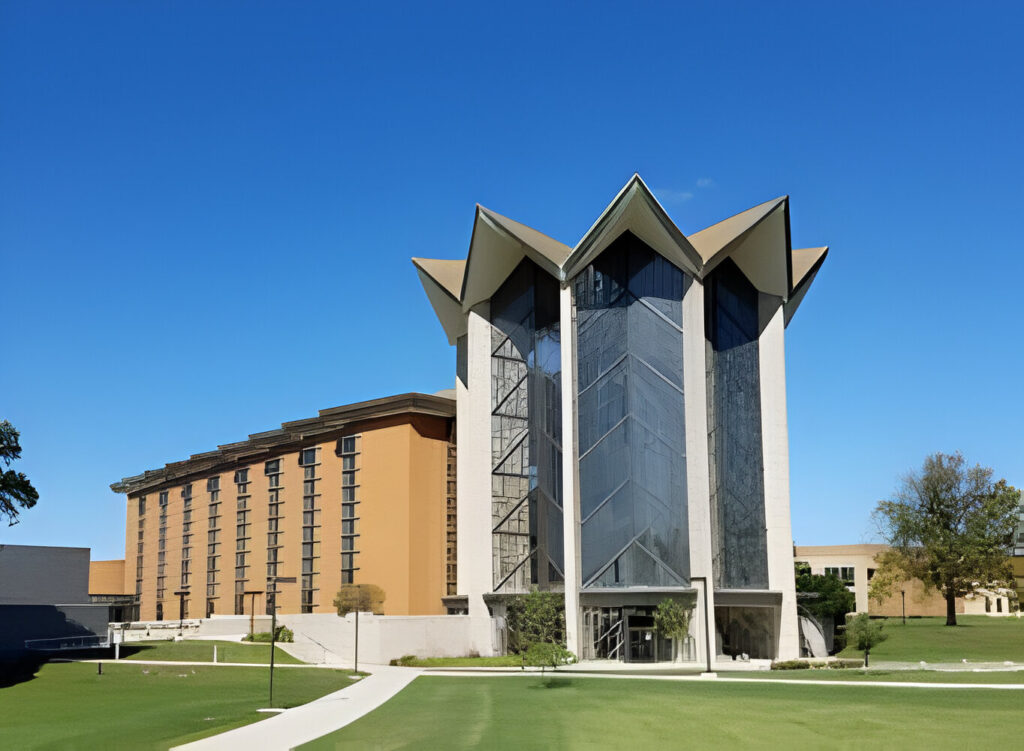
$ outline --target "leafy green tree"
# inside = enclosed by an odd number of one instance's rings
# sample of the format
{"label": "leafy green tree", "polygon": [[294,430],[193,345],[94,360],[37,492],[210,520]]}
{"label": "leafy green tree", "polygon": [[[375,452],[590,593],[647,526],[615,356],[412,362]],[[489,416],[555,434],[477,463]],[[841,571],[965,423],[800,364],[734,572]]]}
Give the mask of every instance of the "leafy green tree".
{"label": "leafy green tree", "polygon": [[[21,510],[33,507],[40,496],[24,473],[7,469],[0,472],[0,517],[6,517],[10,526],[16,524]],[[9,467],[11,463],[21,457],[20,434],[9,421],[4,420],[0,422],[0,460],[4,467]]]}
{"label": "leafy green tree", "polygon": [[867,613],[860,613],[850,618],[846,625],[847,643],[864,652],[865,658],[865,667],[868,667],[870,650],[875,646],[888,638],[888,635],[883,632],[883,626],[880,620],[871,620]]}
{"label": "leafy green tree", "polygon": [[808,563],[797,561],[795,565],[795,574],[796,592],[814,594],[815,597],[800,598],[800,605],[813,616],[819,619],[832,618],[835,624],[843,624],[846,614],[856,609],[856,597],[834,573],[827,573],[823,575],[812,574]]}
{"label": "leafy green tree", "polygon": [[344,616],[352,612],[370,612],[377,614],[383,614],[383,604],[386,598],[384,590],[379,586],[372,584],[351,584],[343,585],[334,599],[333,603],[339,615]]}
{"label": "leafy green tree", "polygon": [[655,630],[662,636],[673,640],[673,661],[681,652],[682,646],[689,633],[692,610],[672,598],[665,598],[658,605],[654,615],[654,622]]}
{"label": "leafy green tree", "polygon": [[508,600],[506,612],[506,621],[509,633],[509,651],[517,654],[526,652],[531,645],[539,643],[555,644],[565,646],[564,594],[554,592],[541,592],[536,590],[524,595],[518,595]]}
{"label": "leafy green tree", "polygon": [[908,474],[900,484],[893,499],[880,501],[874,513],[874,519],[882,536],[892,548],[878,557],[879,568],[872,580],[871,595],[876,601],[889,596],[898,581],[916,578],[939,591],[946,601],[947,611],[946,626],[956,626],[955,598],[970,593],[976,584],[997,584],[1011,581],[1009,552],[1022,494],[1003,479],[992,482],[993,470],[979,466],[969,467],[960,453],[949,455],[938,453],[926,458],[921,470]]}
{"label": "leafy green tree", "polygon": [[554,670],[563,665],[576,663],[576,656],[561,645],[545,642],[537,642],[530,645],[524,655],[525,664],[535,667],[541,667],[542,675],[547,668]]}

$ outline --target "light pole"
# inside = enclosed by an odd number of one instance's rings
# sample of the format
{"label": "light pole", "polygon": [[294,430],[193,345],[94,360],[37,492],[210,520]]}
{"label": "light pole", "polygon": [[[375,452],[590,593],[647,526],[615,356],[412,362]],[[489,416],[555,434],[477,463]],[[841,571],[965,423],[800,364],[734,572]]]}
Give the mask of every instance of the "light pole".
{"label": "light pole", "polygon": [[272,619],[270,649],[270,658],[269,667],[270,671],[269,690],[269,706],[273,709],[273,677],[275,646],[276,632],[276,612],[277,608],[276,593],[276,584],[281,583],[294,583],[297,581],[296,577],[268,577],[268,583],[273,587],[274,597],[272,612]]}
{"label": "light pole", "polygon": [[905,590],[901,589],[902,613],[902,625],[905,626],[906,617],[905,612]]}
{"label": "light pole", "polygon": [[183,637],[184,598],[189,594],[189,589],[186,585],[173,593],[179,597],[179,637]]}

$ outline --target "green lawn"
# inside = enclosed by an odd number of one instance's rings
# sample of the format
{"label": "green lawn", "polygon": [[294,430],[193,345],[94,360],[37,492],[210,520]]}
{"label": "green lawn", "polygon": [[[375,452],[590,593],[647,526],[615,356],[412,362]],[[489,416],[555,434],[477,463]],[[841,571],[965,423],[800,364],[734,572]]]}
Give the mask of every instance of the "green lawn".
{"label": "green lawn", "polygon": [[[133,642],[122,645],[122,659],[128,660],[191,661],[212,662],[214,645],[217,646],[217,661],[258,664],[269,664],[270,644],[191,640],[178,642],[169,641]],[[302,661],[275,647],[275,664],[303,664]]]}
{"label": "green lawn", "polygon": [[485,657],[458,657],[436,658],[416,658],[401,662],[402,666],[439,668],[437,667],[522,667],[522,657],[518,655],[509,655],[505,656]]}
{"label": "green lawn", "polygon": [[[255,711],[268,705],[268,672],[267,668],[196,666],[158,666],[121,663],[103,663],[103,675],[98,675],[95,663],[52,663],[43,665],[35,678],[0,690],[0,748],[11,749],[165,749],[268,717]],[[352,684],[349,672],[311,668],[274,671],[275,704],[280,707],[296,706]]]}
{"label": "green lawn", "polygon": [[985,690],[796,686],[772,684],[558,677],[551,688],[544,687],[539,677],[420,677],[385,705],[345,728],[301,747],[305,750],[342,749],[568,749],[783,748],[787,749],[860,748],[1012,748],[1020,743],[1020,715],[1024,692]]}
{"label": "green lawn", "polygon": [[[982,616],[958,616],[958,627],[946,627],[944,618],[908,619],[904,627],[898,618],[887,619],[883,628],[889,638],[871,650],[870,661],[938,662],[984,661],[1024,663],[1024,619],[1005,617],[1001,618]],[[863,653],[848,647],[839,654],[843,657],[863,657]]]}
{"label": "green lawn", "polygon": [[910,682],[984,684],[1024,684],[1024,671],[1007,671],[979,672],[963,671],[951,672],[931,670],[909,670],[817,669],[811,670],[726,672],[719,671],[718,675],[724,678],[747,678],[764,679],[850,681],[857,682]]}

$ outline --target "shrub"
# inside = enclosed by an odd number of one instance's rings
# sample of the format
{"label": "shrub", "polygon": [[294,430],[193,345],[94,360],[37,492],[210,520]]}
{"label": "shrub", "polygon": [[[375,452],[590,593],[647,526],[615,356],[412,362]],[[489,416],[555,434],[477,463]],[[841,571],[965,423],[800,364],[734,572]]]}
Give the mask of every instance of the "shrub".
{"label": "shrub", "polygon": [[[260,643],[271,643],[271,636],[270,632],[257,632],[257,633],[244,635],[241,641]],[[284,626],[279,626],[276,631],[276,636],[274,641],[281,642],[290,643],[294,641],[294,635],[292,631]]]}
{"label": "shrub", "polygon": [[797,670],[810,669],[811,666],[808,662],[800,660],[787,660],[783,661],[776,661],[771,664],[771,670]]}

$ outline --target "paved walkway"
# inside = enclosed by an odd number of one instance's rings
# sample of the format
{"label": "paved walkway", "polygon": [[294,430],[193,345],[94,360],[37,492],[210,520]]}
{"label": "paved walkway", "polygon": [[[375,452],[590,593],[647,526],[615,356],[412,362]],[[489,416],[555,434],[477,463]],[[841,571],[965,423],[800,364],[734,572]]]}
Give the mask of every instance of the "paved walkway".
{"label": "paved walkway", "polygon": [[373,673],[351,686],[301,706],[286,710],[270,718],[198,741],[176,747],[176,751],[235,751],[248,748],[264,751],[285,751],[344,727],[387,701],[413,681],[422,671],[412,668],[401,668],[385,666],[372,666]]}

